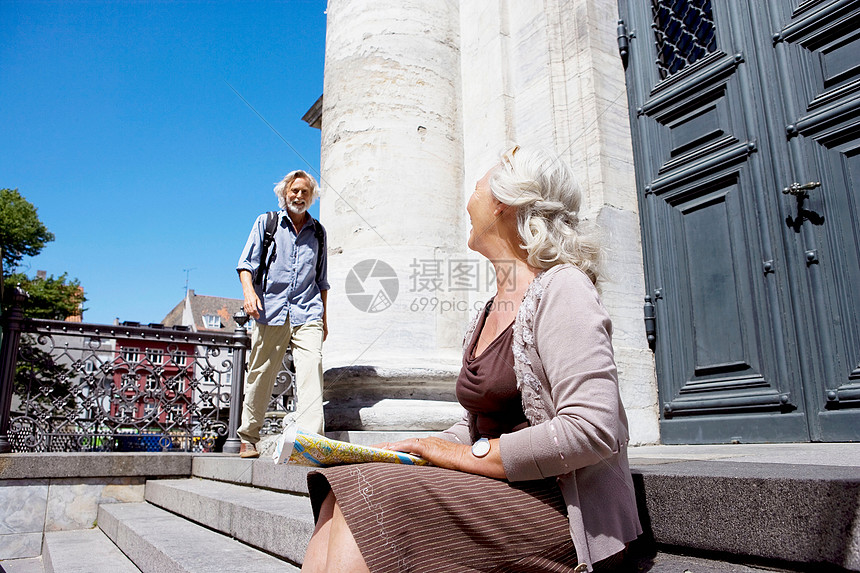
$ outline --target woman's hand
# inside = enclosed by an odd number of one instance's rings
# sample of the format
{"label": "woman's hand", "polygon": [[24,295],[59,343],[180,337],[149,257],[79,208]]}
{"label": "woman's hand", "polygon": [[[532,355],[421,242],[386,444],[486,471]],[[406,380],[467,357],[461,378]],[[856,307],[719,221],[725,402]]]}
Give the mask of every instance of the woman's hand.
{"label": "woman's hand", "polygon": [[475,474],[498,479],[506,479],[506,475],[499,451],[499,439],[490,440],[490,452],[484,457],[476,457],[471,452],[471,446],[452,442],[434,437],[426,438],[414,438],[391,443],[379,444],[381,448],[404,452],[419,456],[436,466]]}

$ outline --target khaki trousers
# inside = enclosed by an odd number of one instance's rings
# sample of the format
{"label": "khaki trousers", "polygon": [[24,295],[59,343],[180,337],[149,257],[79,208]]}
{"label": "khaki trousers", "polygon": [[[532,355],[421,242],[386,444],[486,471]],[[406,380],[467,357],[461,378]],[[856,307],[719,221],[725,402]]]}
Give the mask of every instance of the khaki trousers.
{"label": "khaki trousers", "polygon": [[245,383],[241,425],[238,430],[238,435],[243,442],[255,444],[260,440],[260,432],[269,403],[277,374],[281,369],[283,358],[287,350],[291,348],[296,372],[296,411],[293,416],[299,428],[306,431],[322,434],[324,430],[324,421],[322,399],[323,378],[322,361],[323,330],[321,321],[314,321],[298,326],[285,325],[273,326],[255,323],[252,332],[251,349],[248,362],[248,375]]}

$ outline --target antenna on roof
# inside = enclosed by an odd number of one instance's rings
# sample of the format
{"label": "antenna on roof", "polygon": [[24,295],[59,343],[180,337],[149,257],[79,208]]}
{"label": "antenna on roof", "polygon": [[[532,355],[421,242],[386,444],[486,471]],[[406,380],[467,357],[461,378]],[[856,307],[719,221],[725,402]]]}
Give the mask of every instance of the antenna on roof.
{"label": "antenna on roof", "polygon": [[190,272],[196,268],[186,268],[188,269],[183,269],[186,275],[185,288],[185,297],[187,298],[188,293],[189,279]]}

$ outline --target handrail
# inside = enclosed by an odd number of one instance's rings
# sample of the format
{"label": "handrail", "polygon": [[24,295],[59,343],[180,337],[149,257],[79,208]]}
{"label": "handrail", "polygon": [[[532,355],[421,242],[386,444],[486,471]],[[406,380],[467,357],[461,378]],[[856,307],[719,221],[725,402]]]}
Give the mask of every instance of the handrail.
{"label": "handrail", "polygon": [[[15,451],[211,451],[238,452],[240,443],[237,434],[243,401],[232,398],[243,395],[246,356],[251,338],[245,325],[249,317],[241,310],[234,315],[237,327],[232,334],[160,326],[109,325],[24,318],[22,308],[27,296],[19,287],[12,295],[11,305],[3,320],[3,335],[0,358],[0,453]],[[281,417],[293,409],[293,377],[287,356],[277,378],[279,383],[271,401],[265,431],[278,432]]]}

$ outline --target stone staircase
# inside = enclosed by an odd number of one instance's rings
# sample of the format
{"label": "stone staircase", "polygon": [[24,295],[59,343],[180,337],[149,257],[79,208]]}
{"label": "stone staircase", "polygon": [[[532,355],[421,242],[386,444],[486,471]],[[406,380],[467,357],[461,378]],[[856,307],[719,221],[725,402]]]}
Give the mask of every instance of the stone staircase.
{"label": "stone staircase", "polygon": [[[725,449],[654,447],[632,452],[631,458],[643,522],[648,532],[638,544],[636,570],[656,573],[790,571],[860,571],[860,446],[831,444],[817,450],[815,459],[805,459],[789,448],[770,461],[762,450],[737,448],[728,455]],[[182,573],[298,571],[314,525],[306,484],[307,468],[274,464],[267,456],[251,461],[228,455],[188,455],[189,471],[165,474],[150,461],[142,499],[124,503],[100,503],[95,528],[44,532],[40,558],[0,560],[0,569],[8,573],[118,573],[133,572]],[[0,487],[8,483],[8,463],[15,454],[0,460]]]}
{"label": "stone staircase", "polygon": [[193,459],[191,478],[147,479],[145,487],[145,500],[140,502],[101,504],[98,509],[97,527],[89,530],[45,532],[41,568],[34,561],[28,571],[64,573],[137,572],[152,573],[193,572],[198,573],[222,571],[267,573],[271,572],[298,571],[314,525],[306,484],[307,468],[273,464],[270,459],[248,460],[224,456],[198,456]]}

